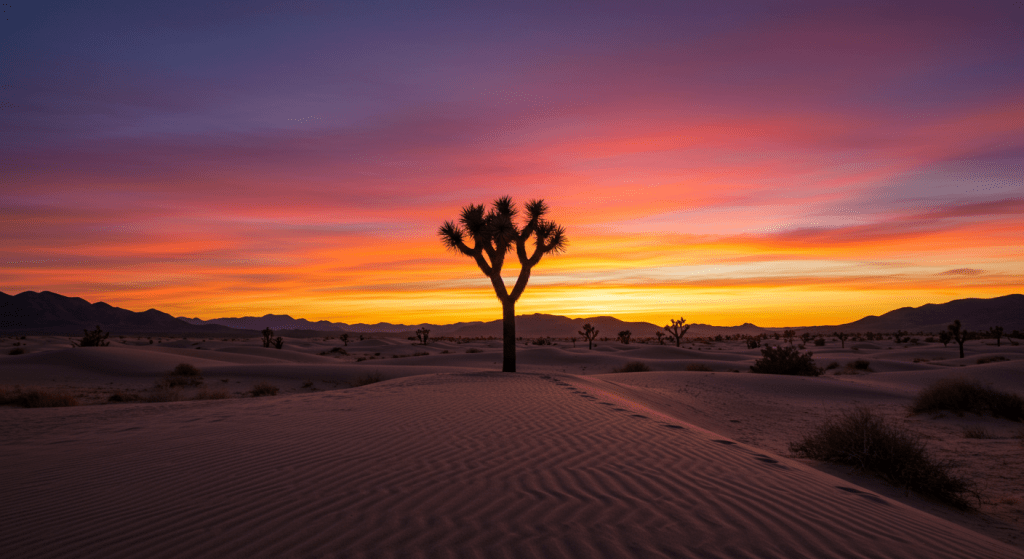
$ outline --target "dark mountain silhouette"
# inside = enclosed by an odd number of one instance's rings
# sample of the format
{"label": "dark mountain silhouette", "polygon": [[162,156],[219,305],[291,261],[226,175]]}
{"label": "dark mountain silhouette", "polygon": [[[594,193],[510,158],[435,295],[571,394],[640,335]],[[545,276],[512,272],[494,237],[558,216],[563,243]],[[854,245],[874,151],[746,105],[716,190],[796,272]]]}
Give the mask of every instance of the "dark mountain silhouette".
{"label": "dark mountain silhouette", "polygon": [[880,316],[869,316],[848,324],[842,325],[835,328],[853,332],[889,332],[897,330],[932,332],[944,330],[955,320],[959,320],[970,332],[980,332],[995,326],[1001,326],[1008,332],[1015,330],[1024,330],[1024,294],[1014,294],[990,299],[969,298],[951,301],[943,304],[927,304],[920,307],[905,307],[888,312]]}
{"label": "dark mountain silhouette", "polygon": [[[311,335],[322,332],[373,333],[410,336],[418,328],[429,328],[432,336],[502,337],[502,320],[435,325],[427,324],[408,325],[386,323],[356,324],[298,319],[285,315],[268,314],[263,317],[219,318],[206,321],[196,318],[177,318],[154,309],[143,312],[133,312],[100,302],[92,304],[80,298],[67,297],[47,291],[39,293],[29,291],[13,296],[0,293],[0,332],[15,334],[57,334],[80,335],[83,329],[101,328],[115,334],[194,334],[251,336],[268,327],[283,335]],[[1016,294],[990,299],[961,299],[942,304],[929,304],[916,308],[906,307],[877,316],[870,316],[851,323],[833,326],[797,327],[792,329],[830,334],[835,331],[858,332],[891,332],[896,330],[938,332],[958,318],[970,332],[978,332],[1000,325],[1008,332],[1024,329],[1024,295]],[[517,334],[523,338],[550,337],[577,337],[584,323],[589,323],[600,330],[599,337],[615,338],[620,331],[630,330],[634,338],[653,336],[664,327],[647,322],[627,322],[608,316],[573,319],[557,315],[534,314],[517,316]],[[731,328],[693,323],[687,337],[746,335],[777,331],[784,328],[761,328],[749,323]]]}
{"label": "dark mountain silhouette", "polygon": [[105,331],[117,334],[146,334],[209,333],[232,332],[221,326],[195,326],[181,321],[168,314],[152,309],[142,312],[135,312],[115,307],[102,302],[92,304],[80,298],[67,297],[47,291],[39,293],[27,291],[13,296],[0,293],[0,331],[23,334],[50,334],[81,335],[83,329],[92,329],[99,325]]}

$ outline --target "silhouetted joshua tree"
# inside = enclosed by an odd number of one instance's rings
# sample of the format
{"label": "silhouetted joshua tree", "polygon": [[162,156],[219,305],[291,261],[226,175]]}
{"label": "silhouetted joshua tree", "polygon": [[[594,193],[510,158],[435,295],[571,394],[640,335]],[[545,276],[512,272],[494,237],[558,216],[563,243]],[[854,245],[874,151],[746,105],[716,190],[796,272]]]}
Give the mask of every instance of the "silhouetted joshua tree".
{"label": "silhouetted joshua tree", "polygon": [[948,347],[948,343],[952,340],[952,334],[947,330],[945,331],[941,331],[938,336],[939,341],[944,344],[944,347]]}
{"label": "silhouetted joshua tree", "polygon": [[1004,332],[1004,328],[1000,326],[995,326],[990,329],[989,334],[995,338],[997,342],[997,347],[1001,347],[1000,341],[1003,336]]}
{"label": "silhouetted joshua tree", "polygon": [[660,331],[656,331],[656,335],[659,345],[664,345],[664,339],[665,335],[664,333]]}
{"label": "silhouetted joshua tree", "polygon": [[422,345],[427,345],[430,330],[425,328],[421,328],[416,331],[416,338],[420,341]]}
{"label": "silhouetted joshua tree", "polygon": [[969,332],[961,326],[960,320],[955,320],[954,323],[948,326],[948,330],[951,336],[952,340],[958,342],[959,348],[960,358],[964,358],[964,343],[969,337]]}
{"label": "silhouetted joshua tree", "polygon": [[843,332],[836,332],[832,335],[841,342],[841,347],[845,349],[845,340],[848,339],[849,335]]}
{"label": "silhouetted joshua tree", "polygon": [[618,333],[618,337],[621,343],[629,345],[631,336],[631,331],[626,330]]}
{"label": "silhouetted joshua tree", "polygon": [[339,338],[343,343],[346,347],[350,336],[346,333],[342,333]]}
{"label": "silhouetted joshua tree", "polygon": [[261,330],[263,347],[268,348],[271,346],[273,334],[274,334],[273,330],[268,327],[262,331]]}
{"label": "silhouetted joshua tree", "polygon": [[671,324],[664,327],[665,330],[669,332],[670,337],[675,340],[677,347],[680,347],[682,338],[689,329],[691,325],[683,325],[686,321],[682,316],[679,320],[670,319]]}
{"label": "silhouetted joshua tree", "polygon": [[591,324],[587,323],[583,325],[583,330],[577,332],[588,340],[588,349],[592,349],[593,345],[593,341],[597,336],[599,334],[599,330],[595,329]]}
{"label": "silhouetted joshua tree", "polygon": [[[440,227],[439,234],[444,244],[451,249],[473,258],[483,273],[490,278],[493,288],[503,307],[503,372],[516,372],[515,342],[515,305],[525,289],[533,267],[538,264],[544,254],[562,252],[566,248],[567,240],[564,228],[543,218],[549,209],[542,200],[532,200],[526,204],[526,223],[521,226],[516,223],[517,208],[508,196],[496,199],[488,212],[483,205],[471,205],[464,207],[458,223],[447,221]],[[513,251],[517,254],[521,267],[519,276],[510,293],[500,275],[506,254]],[[527,245],[532,239],[535,246],[532,256],[527,253]],[[468,236],[474,244],[470,247],[466,242]]]}
{"label": "silhouetted joshua tree", "polygon": [[98,347],[109,346],[109,342],[105,341],[110,334],[105,332],[97,325],[96,329],[92,331],[87,330],[83,330],[84,334],[83,338],[78,342],[71,341],[73,347]]}
{"label": "silhouetted joshua tree", "polygon": [[275,348],[278,349],[282,349],[284,344],[284,341],[282,337],[279,336],[274,339],[272,343]]}

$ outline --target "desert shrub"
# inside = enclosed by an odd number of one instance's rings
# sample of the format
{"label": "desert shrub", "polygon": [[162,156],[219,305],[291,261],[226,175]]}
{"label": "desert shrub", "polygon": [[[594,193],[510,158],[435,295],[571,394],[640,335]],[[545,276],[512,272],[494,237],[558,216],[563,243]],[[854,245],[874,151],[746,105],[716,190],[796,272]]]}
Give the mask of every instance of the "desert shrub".
{"label": "desert shrub", "polygon": [[118,390],[116,391],[109,397],[107,401],[113,403],[136,402],[144,401],[140,395],[133,393],[129,393]]}
{"label": "desert shrub", "polygon": [[79,403],[74,396],[67,393],[42,389],[23,390],[19,387],[12,390],[0,388],[0,405],[9,405],[30,408],[75,406]]}
{"label": "desert shrub", "polygon": [[229,398],[228,392],[224,390],[214,390],[212,391],[204,389],[197,393],[194,397],[195,400],[212,400],[225,399]]}
{"label": "desert shrub", "polygon": [[482,350],[478,348],[468,348],[465,353],[469,354],[482,353],[483,350]]}
{"label": "desert shrub", "polygon": [[982,364],[994,362],[1007,361],[1008,359],[1003,356],[990,356],[988,357],[982,357],[977,359],[977,364]]}
{"label": "desert shrub", "polygon": [[849,362],[847,365],[849,368],[864,371],[871,371],[870,366],[870,361],[863,359],[859,359]]}
{"label": "desert shrub", "polygon": [[253,397],[268,396],[278,395],[279,391],[279,388],[266,382],[262,382],[254,385],[250,392]]}
{"label": "desert shrub", "polygon": [[26,352],[25,348],[21,347],[14,347],[14,348],[10,350],[9,355],[20,355],[26,353]]}
{"label": "desert shrub", "polygon": [[982,385],[979,381],[962,378],[946,378],[938,381],[920,392],[910,407],[911,413],[924,413],[940,411],[947,411],[960,415],[968,412],[978,414],[990,413],[994,417],[1007,419],[1013,421],[1024,421],[1024,400],[1017,394],[999,391]]}
{"label": "desert shrub", "polygon": [[814,345],[817,346],[824,346],[826,343],[824,339],[819,337],[814,340]]}
{"label": "desert shrub", "polygon": [[791,346],[785,346],[773,347],[769,346],[761,349],[762,358],[757,360],[750,370],[755,373],[807,376],[817,376],[822,374],[823,370],[816,366],[811,352],[803,353]]}
{"label": "desert shrub", "polygon": [[838,368],[839,366],[838,362],[834,361],[830,363],[825,367],[826,370],[830,370]]}
{"label": "desert shrub", "polygon": [[868,408],[860,407],[837,416],[829,417],[817,431],[790,445],[790,451],[816,460],[852,466],[861,471],[879,476],[891,484],[961,509],[972,509],[969,497],[979,497],[971,480],[955,474],[953,462],[938,461],[930,457],[920,436],[873,413]]}
{"label": "desert shrub", "polygon": [[172,374],[180,376],[191,377],[201,377],[201,371],[196,367],[190,364],[186,363],[181,363],[174,368]]}
{"label": "desert shrub", "polygon": [[705,364],[701,363],[691,363],[686,366],[685,371],[713,371],[710,367]]}
{"label": "desert shrub", "polygon": [[963,429],[963,435],[965,438],[978,439],[987,439],[991,437],[987,431],[983,428],[978,427],[974,428],[969,427]]}
{"label": "desert shrub", "polygon": [[109,346],[109,342],[105,341],[110,334],[101,330],[100,326],[97,326],[94,331],[83,330],[84,334],[83,338],[77,343],[73,341],[71,342],[73,346],[80,347],[96,347]]}
{"label": "desert shrub", "polygon": [[348,355],[348,352],[344,348],[340,347],[335,347],[328,351],[321,352],[320,355],[336,354],[343,355]]}
{"label": "desert shrub", "polygon": [[632,372],[644,372],[651,371],[650,367],[645,363],[641,361],[633,361],[625,363],[622,367],[620,367],[613,372],[621,372],[625,373]]}
{"label": "desert shrub", "polygon": [[172,402],[182,400],[181,391],[178,387],[162,386],[158,383],[156,387],[155,387],[142,399],[147,402]]}
{"label": "desert shrub", "polygon": [[358,387],[380,382],[386,379],[378,373],[367,373],[349,381],[348,384],[352,387]]}
{"label": "desert shrub", "polygon": [[551,339],[546,337],[538,337],[532,341],[532,344],[540,346],[547,345],[553,345]]}
{"label": "desert shrub", "polygon": [[749,337],[746,341],[747,349],[755,349],[760,347],[760,342],[758,338],[754,337]]}

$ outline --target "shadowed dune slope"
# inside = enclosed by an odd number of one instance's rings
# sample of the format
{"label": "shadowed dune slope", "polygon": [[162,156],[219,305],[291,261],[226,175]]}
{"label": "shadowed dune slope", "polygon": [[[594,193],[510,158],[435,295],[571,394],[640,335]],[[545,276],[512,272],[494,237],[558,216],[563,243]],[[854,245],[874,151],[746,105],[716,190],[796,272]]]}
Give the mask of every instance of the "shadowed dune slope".
{"label": "shadowed dune slope", "polygon": [[729,441],[675,420],[609,388],[603,381],[563,375],[553,378],[522,374],[478,373],[415,376],[351,390],[260,399],[28,410],[0,408],[0,453],[3,553],[13,557],[611,557],[1020,557],[1019,550],[872,493],[798,463]]}

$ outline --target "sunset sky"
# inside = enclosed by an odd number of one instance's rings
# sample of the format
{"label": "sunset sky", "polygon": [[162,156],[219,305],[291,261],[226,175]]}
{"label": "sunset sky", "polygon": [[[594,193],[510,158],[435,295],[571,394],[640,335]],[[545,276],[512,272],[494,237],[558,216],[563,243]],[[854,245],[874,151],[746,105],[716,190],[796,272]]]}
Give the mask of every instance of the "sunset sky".
{"label": "sunset sky", "polygon": [[487,280],[470,259],[444,250],[436,229],[466,206],[508,194],[520,202],[543,197],[569,236],[568,252],[541,260],[516,311],[666,322],[672,317],[719,325],[794,326],[841,323],[901,307],[1023,292],[1024,267],[1024,2],[349,2],[289,1],[61,2],[15,0],[4,4],[0,43],[0,292],[50,291],[140,311],[150,308],[203,319],[272,313],[344,322],[440,323],[500,319],[500,305]]}

